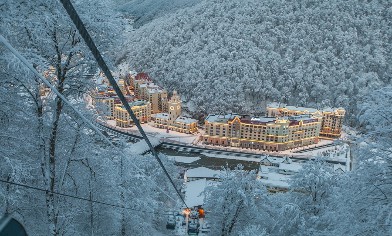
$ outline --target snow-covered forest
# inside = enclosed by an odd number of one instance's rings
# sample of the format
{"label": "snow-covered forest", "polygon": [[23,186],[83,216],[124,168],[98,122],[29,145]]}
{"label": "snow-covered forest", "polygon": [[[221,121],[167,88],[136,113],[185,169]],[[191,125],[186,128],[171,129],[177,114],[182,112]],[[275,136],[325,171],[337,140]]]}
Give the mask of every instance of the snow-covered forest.
{"label": "snow-covered forest", "polygon": [[170,88],[175,88],[199,110],[207,112],[248,112],[264,106],[263,101],[276,101],[311,107],[340,106],[345,107],[352,123],[357,110],[357,105],[368,98],[368,92],[391,83],[391,72],[392,48],[391,44],[392,30],[391,24],[392,10],[390,1],[333,0],[329,1],[309,0],[267,0],[263,1],[213,0],[202,2],[192,7],[182,9],[154,20],[148,24],[134,31],[127,43],[129,63],[139,70],[149,72],[156,81]]}
{"label": "snow-covered forest", "polygon": [[[206,189],[206,204],[213,235],[392,235],[392,66],[392,2],[387,0],[332,0],[328,1],[312,0],[232,0],[170,1],[165,10],[157,9],[153,1],[95,0],[71,0],[113,72],[117,65],[127,65],[134,70],[148,72],[155,81],[169,90],[177,89],[195,113],[251,112],[262,109],[267,100],[314,107],[343,106],[347,111],[346,125],[359,132],[349,143],[353,157],[353,171],[337,174],[321,159],[307,162],[299,173],[292,178],[292,191],[271,194],[258,182],[254,171],[244,171],[241,166],[233,170],[223,169],[220,183]],[[164,209],[175,207],[176,195],[158,164],[150,155],[136,155],[126,142],[120,142],[115,150],[106,144],[54,93],[42,93],[43,84],[1,44],[0,54],[0,216],[10,214],[24,225],[29,235],[166,235]],[[93,78],[98,70],[96,63],[58,0],[2,0],[0,4],[0,33],[81,112],[92,120],[96,118],[95,110],[87,108],[85,97],[93,88]],[[179,171],[172,161],[161,155],[162,161],[175,180]],[[155,6],[133,31],[129,31],[129,19],[141,17],[151,6]],[[44,191],[8,184],[13,182],[33,186]],[[132,11],[132,4],[138,5],[137,11]],[[54,193],[67,193],[68,197]]]}

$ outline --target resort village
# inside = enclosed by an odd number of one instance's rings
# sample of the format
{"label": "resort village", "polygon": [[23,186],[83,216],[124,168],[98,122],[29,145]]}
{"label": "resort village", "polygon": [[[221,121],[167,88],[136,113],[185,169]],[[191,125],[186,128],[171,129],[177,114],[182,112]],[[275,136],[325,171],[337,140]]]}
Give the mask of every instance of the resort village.
{"label": "resort village", "polygon": [[[261,117],[257,116],[233,114],[209,114],[204,121],[201,121],[182,115],[182,104],[180,96],[176,91],[172,91],[171,97],[166,90],[155,84],[147,73],[137,73],[132,71],[125,76],[120,76],[118,83],[133,111],[141,123],[147,123],[154,127],[166,130],[166,132],[172,131],[189,134],[200,134],[197,141],[209,145],[215,145],[227,147],[236,147],[270,151],[280,151],[317,144],[322,139],[337,139],[341,136],[343,120],[345,115],[345,108],[331,108],[319,109],[291,106],[285,104],[275,103],[268,104],[266,108],[266,116]],[[109,120],[114,120],[117,127],[128,128],[133,126],[133,122],[108,82],[104,77],[98,77],[96,93],[93,99],[94,103],[101,113]],[[204,122],[204,126],[199,125]]]}

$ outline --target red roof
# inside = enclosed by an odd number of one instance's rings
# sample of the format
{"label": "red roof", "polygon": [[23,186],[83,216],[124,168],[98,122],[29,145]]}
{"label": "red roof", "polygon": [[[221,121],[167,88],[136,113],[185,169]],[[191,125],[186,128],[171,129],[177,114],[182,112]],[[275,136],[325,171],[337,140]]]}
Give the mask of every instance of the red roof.
{"label": "red roof", "polygon": [[152,81],[152,80],[147,73],[141,72],[142,73],[138,73],[135,78],[135,80],[143,80]]}

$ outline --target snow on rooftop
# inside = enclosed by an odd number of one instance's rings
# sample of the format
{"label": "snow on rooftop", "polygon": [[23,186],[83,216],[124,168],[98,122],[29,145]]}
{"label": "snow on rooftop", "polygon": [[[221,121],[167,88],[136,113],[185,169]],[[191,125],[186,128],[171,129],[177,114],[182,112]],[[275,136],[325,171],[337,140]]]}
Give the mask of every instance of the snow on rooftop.
{"label": "snow on rooftop", "polygon": [[279,170],[286,170],[290,171],[297,172],[301,169],[302,169],[302,165],[301,165],[297,163],[292,163],[288,164],[284,163],[281,163],[279,166]]}
{"label": "snow on rooftop", "polygon": [[290,176],[282,174],[277,173],[272,171],[270,171],[266,173],[261,172],[260,171],[258,175],[261,177],[259,180],[261,183],[265,185],[270,187],[287,188],[289,187]]}
{"label": "snow on rooftop", "polygon": [[214,170],[204,167],[197,167],[199,168],[190,169],[186,171],[186,176],[189,178],[218,178],[220,173],[220,171]]}
{"label": "snow on rooftop", "polygon": [[340,170],[344,172],[346,172],[346,166],[339,164],[334,164],[333,167],[334,172],[335,171],[339,171]]}
{"label": "snow on rooftop", "polygon": [[169,114],[167,113],[158,113],[156,114],[152,114],[151,116],[156,118],[163,119],[168,119],[169,118]]}
{"label": "snow on rooftop", "polygon": [[179,117],[174,121],[179,122],[180,122],[188,124],[196,123],[197,121],[197,120],[190,118],[182,116]]}
{"label": "snow on rooftop", "polygon": [[310,113],[313,113],[318,111],[317,109],[311,108],[302,107],[292,106],[287,106],[284,108],[286,108],[290,110],[301,111],[305,112],[306,111]]}
{"label": "snow on rooftop", "polygon": [[148,92],[151,94],[158,93],[162,93],[163,91],[163,89],[159,88],[148,88]]}
{"label": "snow on rooftop", "polygon": [[209,122],[219,122],[224,123],[228,121],[226,120],[233,119],[237,116],[239,115],[237,114],[232,114],[220,115],[210,114],[210,116],[209,114],[205,120]]}
{"label": "snow on rooftop", "polygon": [[263,162],[268,161],[272,163],[280,163],[285,159],[281,158],[268,156],[262,156],[260,162]]}
{"label": "snow on rooftop", "polygon": [[264,122],[266,123],[271,122],[276,120],[276,118],[274,117],[253,117],[252,116],[251,121]]}
{"label": "snow on rooftop", "polygon": [[284,107],[286,105],[281,103],[276,102],[272,102],[268,104],[267,107],[274,108]]}
{"label": "snow on rooftop", "polygon": [[260,166],[259,169],[260,173],[263,174],[268,174],[269,172],[269,168],[265,166]]}
{"label": "snow on rooftop", "polygon": [[148,104],[149,102],[142,100],[139,100],[129,103],[130,107],[136,106],[140,106]]}

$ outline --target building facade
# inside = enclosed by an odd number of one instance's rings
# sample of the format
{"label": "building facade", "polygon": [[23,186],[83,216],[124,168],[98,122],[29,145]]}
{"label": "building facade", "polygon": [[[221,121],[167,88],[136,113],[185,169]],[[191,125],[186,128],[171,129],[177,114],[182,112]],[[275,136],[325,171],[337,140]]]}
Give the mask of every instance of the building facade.
{"label": "building facade", "polygon": [[159,86],[154,84],[149,76],[145,73],[139,73],[133,81],[134,93],[135,97],[142,100],[149,101],[152,106],[152,112],[153,114],[157,113],[166,112],[168,111],[168,96],[167,91]]}
{"label": "building facade", "polygon": [[335,139],[340,137],[341,135],[342,127],[345,114],[345,109],[341,108],[336,108],[338,109],[327,109],[323,110],[323,115],[322,128],[320,132],[320,136],[326,138],[330,138]]}
{"label": "building facade", "polygon": [[181,102],[180,98],[176,92],[177,91],[173,91],[173,95],[168,102],[169,113],[160,113],[152,115],[152,118],[154,122],[154,127],[170,130],[183,133],[192,133],[197,132],[197,120],[182,116],[181,115]]}
{"label": "building facade", "polygon": [[[136,117],[139,121],[141,123],[146,123],[150,121],[151,121],[151,106],[150,102],[141,100],[137,101],[135,101],[129,104]],[[114,117],[116,121],[116,126],[118,126],[124,128],[131,127],[134,122],[133,121],[130,117],[127,111],[123,105],[117,104],[119,105],[115,105],[114,113]]]}
{"label": "building facade", "polygon": [[341,135],[342,127],[345,114],[345,108],[326,108],[322,110],[318,110],[313,108],[298,107],[292,106],[287,106],[284,104],[272,103],[267,106],[267,110],[268,116],[273,117],[279,117],[301,115],[307,114],[313,116],[322,117],[322,121],[320,133],[320,137],[328,139],[339,138]]}
{"label": "building facade", "polygon": [[272,151],[281,151],[289,149],[318,143],[321,124],[321,118],[308,115],[295,116],[278,118],[264,117],[258,117],[240,116],[236,114],[230,114],[228,115],[209,115],[205,120],[205,134],[200,137],[201,141],[206,144],[247,148]]}

